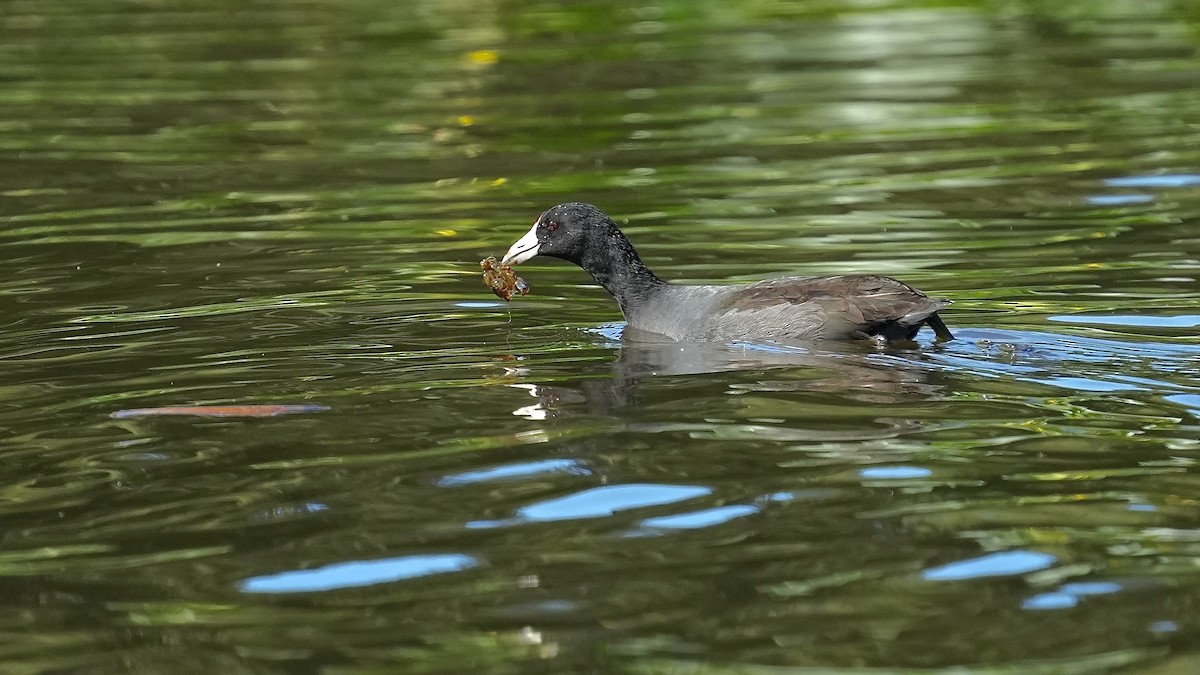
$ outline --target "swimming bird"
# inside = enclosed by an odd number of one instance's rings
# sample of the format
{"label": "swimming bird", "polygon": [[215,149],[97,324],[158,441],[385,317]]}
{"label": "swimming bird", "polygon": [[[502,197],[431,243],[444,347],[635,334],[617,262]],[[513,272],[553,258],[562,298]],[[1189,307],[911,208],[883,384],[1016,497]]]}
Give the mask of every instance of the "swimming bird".
{"label": "swimming bird", "polygon": [[510,247],[501,262],[514,266],[539,255],[559,258],[578,265],[615,298],[630,328],[663,335],[677,341],[780,341],[841,340],[874,338],[881,341],[912,340],[924,324],[933,329],[939,341],[954,339],[937,313],[952,301],[933,298],[894,278],[874,275],[845,275],[814,277],[785,277],[738,285],[688,285],[667,283],[650,270],[642,261],[635,248],[607,214],[591,204],[574,202],[561,204],[542,213],[530,230]]}

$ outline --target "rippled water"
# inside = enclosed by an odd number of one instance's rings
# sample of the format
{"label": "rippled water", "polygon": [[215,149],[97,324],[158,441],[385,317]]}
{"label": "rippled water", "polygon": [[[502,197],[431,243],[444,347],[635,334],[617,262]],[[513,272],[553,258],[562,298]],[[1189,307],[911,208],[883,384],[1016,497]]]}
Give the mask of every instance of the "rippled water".
{"label": "rippled water", "polygon": [[[0,18],[0,590],[0,671],[34,673],[757,672],[966,667],[998,672],[1196,672],[1200,631],[1200,285],[1200,18],[1187,2],[822,2],[473,3],[438,1],[81,3],[9,0]],[[578,198],[613,212],[656,271],[670,279],[738,282],[787,273],[889,273],[956,303],[944,315],[959,339],[902,350],[859,345],[675,344],[624,334],[617,306],[577,268],[539,258],[521,269],[533,292],[505,306],[480,284],[478,259],[501,253],[546,206]]]}

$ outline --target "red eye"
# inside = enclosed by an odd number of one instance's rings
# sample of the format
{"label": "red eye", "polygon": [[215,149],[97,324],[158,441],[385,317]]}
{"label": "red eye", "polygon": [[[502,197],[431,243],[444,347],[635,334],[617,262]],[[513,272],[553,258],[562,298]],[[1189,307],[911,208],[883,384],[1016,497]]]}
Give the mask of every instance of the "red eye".
{"label": "red eye", "polygon": [[556,221],[549,221],[546,226],[548,230],[552,232],[558,229],[559,225]]}

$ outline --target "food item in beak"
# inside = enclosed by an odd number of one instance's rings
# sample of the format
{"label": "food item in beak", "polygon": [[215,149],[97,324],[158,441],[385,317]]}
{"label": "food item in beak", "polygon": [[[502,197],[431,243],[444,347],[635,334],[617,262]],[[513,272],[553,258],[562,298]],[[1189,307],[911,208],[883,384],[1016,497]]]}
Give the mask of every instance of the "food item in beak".
{"label": "food item in beak", "polygon": [[523,296],[528,293],[529,287],[523,279],[517,276],[511,266],[498,262],[495,257],[488,257],[481,261],[480,266],[484,271],[484,284],[490,288],[494,294],[506,301],[510,301],[513,296],[518,294]]}

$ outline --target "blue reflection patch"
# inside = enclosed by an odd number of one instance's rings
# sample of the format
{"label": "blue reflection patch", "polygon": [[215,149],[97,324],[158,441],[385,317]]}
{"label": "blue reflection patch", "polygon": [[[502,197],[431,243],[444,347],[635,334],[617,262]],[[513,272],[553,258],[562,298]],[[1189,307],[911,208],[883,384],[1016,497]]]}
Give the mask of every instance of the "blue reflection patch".
{"label": "blue reflection patch", "polygon": [[491,468],[448,475],[437,481],[437,487],[452,487],[488,481],[522,478],[534,475],[550,473],[565,473],[577,475],[584,475],[592,473],[577,460],[559,459],[516,463]]}
{"label": "blue reflection patch", "polygon": [[1116,187],[1183,187],[1200,185],[1200,175],[1194,174],[1163,174],[1159,175],[1128,176],[1105,179],[1104,183],[1109,186]]}
{"label": "blue reflection patch", "polygon": [[1019,575],[1048,568],[1056,562],[1057,558],[1049,554],[1033,551],[1007,551],[951,563],[927,570],[922,575],[924,579],[932,581],[946,581],[990,577]]}
{"label": "blue reflection patch", "polygon": [[1075,595],[1097,595],[1114,593],[1121,590],[1121,585],[1114,582],[1077,582],[1065,584],[1058,591]]}
{"label": "blue reflection patch", "polygon": [[464,524],[467,529],[490,529],[497,528],[513,524],[513,521],[499,520],[472,520]]}
{"label": "blue reflection patch", "polygon": [[860,477],[870,479],[910,479],[931,477],[932,473],[931,469],[915,466],[877,466],[862,469],[859,473]]}
{"label": "blue reflection patch", "polygon": [[758,513],[759,508],[749,505],[729,505],[721,507],[681,514],[651,518],[642,521],[641,525],[648,528],[667,529],[698,529],[722,524],[731,520]]}
{"label": "blue reflection patch", "polygon": [[1110,594],[1121,590],[1121,585],[1114,582],[1076,582],[1063,585],[1058,591],[1039,594],[1025,600],[1022,604],[1023,609],[1043,610],[1064,609],[1077,606],[1081,596]]}
{"label": "blue reflection patch", "polygon": [[1030,378],[1037,382],[1071,389],[1079,391],[1100,392],[1135,390],[1140,389],[1133,385],[1086,378],[1072,377],[1052,377],[1050,378]]}
{"label": "blue reflection patch", "polygon": [[1022,608],[1034,610],[1043,610],[1066,609],[1074,607],[1078,604],[1079,600],[1077,596],[1066,593],[1050,592],[1052,593],[1042,593],[1026,599],[1022,604]]}
{"label": "blue reflection patch", "polygon": [[711,494],[712,490],[708,487],[649,484],[630,484],[598,487],[574,494],[521,508],[516,512],[520,519],[535,521],[550,521],[606,517],[620,511],[679,502]]}
{"label": "blue reflection patch", "polygon": [[1115,325],[1137,327],[1154,327],[1185,328],[1200,327],[1200,315],[1157,316],[1151,315],[1054,315],[1047,318],[1052,321],[1081,324],[1098,325]]}
{"label": "blue reflection patch", "polygon": [[597,334],[615,344],[611,346],[619,346],[621,341],[626,324],[622,322],[604,324],[594,328],[588,328],[582,329],[586,332]]}
{"label": "blue reflection patch", "polygon": [[454,303],[456,306],[466,308],[491,308],[504,306],[504,303],[496,301],[461,301]]}
{"label": "blue reflection patch", "polygon": [[1200,415],[1200,395],[1188,394],[1176,394],[1163,397],[1167,400],[1188,408],[1195,414]]}
{"label": "blue reflection patch", "polygon": [[474,567],[479,564],[475,558],[461,554],[435,554],[431,555],[418,555],[376,560],[337,563],[310,570],[290,571],[250,578],[239,583],[239,590],[249,593],[286,593],[317,592],[372,585],[425,576],[460,571]]}
{"label": "blue reflection patch", "polygon": [[1084,199],[1088,204],[1099,206],[1116,206],[1148,203],[1153,201],[1153,196],[1149,195],[1138,194],[1114,195],[1094,195],[1088,196]]}

